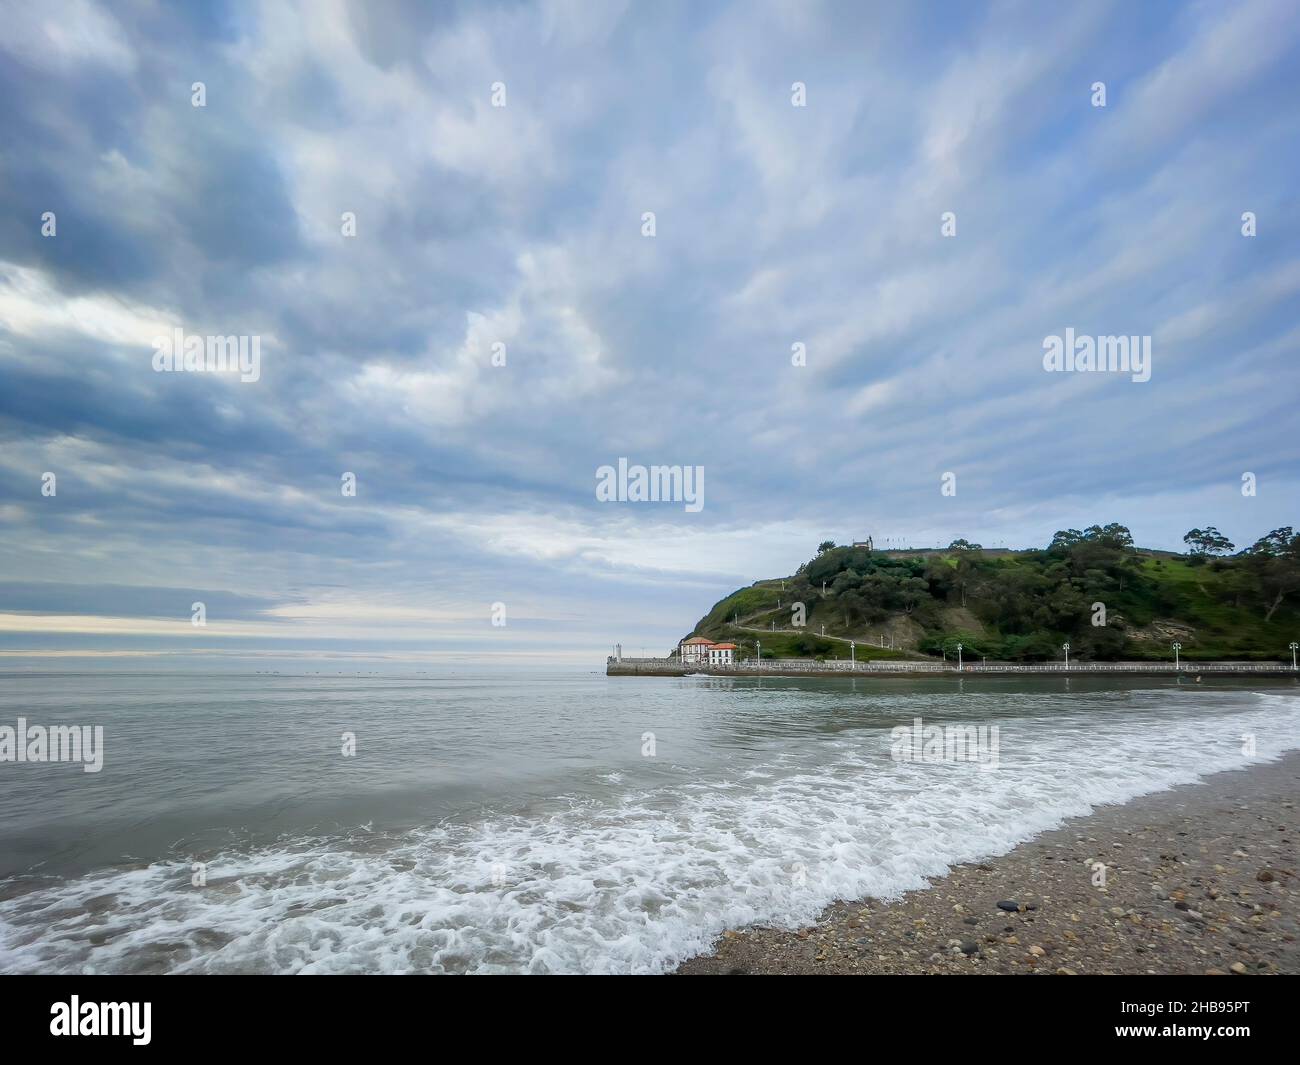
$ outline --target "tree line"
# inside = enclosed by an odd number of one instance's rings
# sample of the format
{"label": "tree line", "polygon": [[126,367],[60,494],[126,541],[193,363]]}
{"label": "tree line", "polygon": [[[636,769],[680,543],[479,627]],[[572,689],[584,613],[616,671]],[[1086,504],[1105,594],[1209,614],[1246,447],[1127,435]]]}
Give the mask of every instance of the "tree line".
{"label": "tree line", "polygon": [[[1074,658],[1160,657],[1169,651],[1149,630],[1157,621],[1179,622],[1198,635],[1189,639],[1189,649],[1280,658],[1283,650],[1267,646],[1283,637],[1268,626],[1276,619],[1295,617],[1300,588],[1300,538],[1291,527],[1276,528],[1240,552],[1212,526],[1188,531],[1186,555],[1168,555],[1136,549],[1129,528],[1114,523],[1058,531],[1046,548],[987,555],[978,543],[954,539],[946,552],[903,557],[822,541],[815,557],[800,567],[786,596],[812,604],[816,620],[831,632],[857,634],[901,613],[925,631],[919,649],[936,654],[963,642],[966,653],[1000,659],[1038,660],[1060,657],[1062,643],[1070,642]],[[967,609],[981,631],[954,621],[953,606]]]}

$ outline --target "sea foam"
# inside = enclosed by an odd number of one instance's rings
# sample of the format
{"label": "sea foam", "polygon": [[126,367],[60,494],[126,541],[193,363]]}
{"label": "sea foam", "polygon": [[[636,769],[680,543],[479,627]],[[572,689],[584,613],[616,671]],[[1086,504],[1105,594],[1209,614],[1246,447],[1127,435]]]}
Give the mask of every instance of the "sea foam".
{"label": "sea foam", "polygon": [[[271,848],[228,851],[212,859],[207,887],[191,887],[188,867],[179,862],[105,871],[41,887],[8,899],[0,916],[0,969],[11,972],[416,972],[657,973],[709,948],[724,929],[759,923],[798,928],[836,898],[895,898],[960,863],[1000,854],[1073,815],[1279,756],[1300,744],[1300,698],[1260,694],[1245,709],[1222,713],[1156,711],[1098,717],[1067,709],[1000,719],[1003,757],[995,773],[972,765],[893,762],[888,728],[839,732],[816,747],[722,779],[624,791],[609,801],[580,801],[545,817],[502,817],[386,835],[358,831],[344,837],[287,839]],[[1243,753],[1246,735],[1256,737],[1255,754]]]}

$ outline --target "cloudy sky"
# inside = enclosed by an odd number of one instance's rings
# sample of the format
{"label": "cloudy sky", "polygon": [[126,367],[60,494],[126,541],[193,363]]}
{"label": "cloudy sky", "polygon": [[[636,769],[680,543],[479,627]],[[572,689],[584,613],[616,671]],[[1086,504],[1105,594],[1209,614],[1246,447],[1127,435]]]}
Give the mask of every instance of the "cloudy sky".
{"label": "cloudy sky", "polygon": [[[305,660],[433,663],[481,654],[600,667],[611,643],[660,654],[735,586],[794,571],[821,539],[1042,545],[1057,528],[1123,521],[1142,545],[1177,548],[1186,529],[1212,522],[1239,545],[1300,518],[1296,403],[1300,376],[1300,15],[1287,0],[1232,4],[686,4],[162,3],[0,2],[0,669],[92,653],[114,663],[161,651],[173,662]],[[1151,336],[1151,378],[1044,371],[1043,338],[1065,332]],[[153,372],[154,338],[179,328],[187,335],[260,336],[260,376]],[[596,469],[618,462],[704,466],[704,504],[597,501]],[[191,625],[192,603],[205,603],[207,626]]]}

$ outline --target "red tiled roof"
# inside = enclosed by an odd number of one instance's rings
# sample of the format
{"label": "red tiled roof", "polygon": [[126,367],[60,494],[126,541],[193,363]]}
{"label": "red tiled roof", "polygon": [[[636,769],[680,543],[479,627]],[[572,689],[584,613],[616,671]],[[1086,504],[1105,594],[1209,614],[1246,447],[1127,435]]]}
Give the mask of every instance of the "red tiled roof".
{"label": "red tiled roof", "polygon": [[712,641],[702,637],[694,637],[683,641],[683,645],[707,645],[712,646]]}
{"label": "red tiled roof", "polygon": [[736,644],[727,643],[712,644],[712,649],[725,650],[736,650]]}

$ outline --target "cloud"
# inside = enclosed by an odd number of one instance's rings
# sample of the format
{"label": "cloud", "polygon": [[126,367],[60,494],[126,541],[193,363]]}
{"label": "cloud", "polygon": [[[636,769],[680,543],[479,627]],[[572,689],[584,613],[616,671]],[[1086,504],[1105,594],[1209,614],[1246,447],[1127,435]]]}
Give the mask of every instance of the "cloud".
{"label": "cloud", "polygon": [[[1296,519],[1296,284],[1297,24],[1278,3],[1178,8],[1164,19],[1118,3],[1077,10],[764,4],[651,10],[628,4],[111,6],[82,3],[20,10],[0,24],[0,218],[0,578],[31,610],[0,599],[7,649],[199,647],[158,589],[204,589],[232,611],[219,650],[316,641],[331,653],[443,650],[599,655],[614,640],[666,646],[735,585],[793,571],[826,536],[1042,543],[1057,527],[1120,519],[1146,544],[1175,547],[1189,524],[1215,523],[1240,541]],[[150,370],[152,336],[175,325],[197,334],[261,336],[264,366],[258,383]],[[1044,373],[1042,338],[1064,330],[1153,336],[1152,381]],[[706,467],[705,510],[596,502],[595,469],[618,460]],[[484,619],[503,600],[518,623],[494,632]],[[1261,477],[1256,499],[1235,492],[1242,470]],[[1107,81],[1108,107],[1091,107],[1093,81]],[[1259,236],[1240,236],[1244,210],[1258,214]],[[943,472],[958,473],[958,496],[939,494]],[[193,81],[207,85],[207,107],[189,106]],[[793,82],[806,83],[808,107],[790,106]],[[43,212],[57,213],[57,237],[41,236]],[[41,495],[43,473],[58,474],[57,496]],[[641,236],[644,212],[656,213],[657,236]]]}
{"label": "cloud", "polygon": [[4,18],[0,22],[0,47],[15,61],[56,75],[71,72],[87,64],[104,68],[120,76],[132,73],[136,66],[136,54],[123,30],[111,12],[88,0],[52,0],[34,7],[21,4],[6,5]]}

